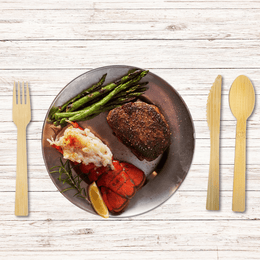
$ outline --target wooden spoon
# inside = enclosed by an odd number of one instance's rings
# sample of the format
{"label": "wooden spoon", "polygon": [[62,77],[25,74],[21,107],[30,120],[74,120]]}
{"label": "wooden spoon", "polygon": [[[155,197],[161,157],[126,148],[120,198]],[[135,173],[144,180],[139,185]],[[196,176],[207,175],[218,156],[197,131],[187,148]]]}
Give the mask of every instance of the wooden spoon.
{"label": "wooden spoon", "polygon": [[229,95],[229,103],[231,110],[233,114],[237,120],[236,135],[235,158],[234,174],[233,191],[233,195],[232,210],[238,212],[245,212],[245,182],[246,160],[246,123],[247,119],[253,111],[255,103],[255,95],[254,88],[250,80],[246,76],[242,75],[236,78],[231,87]]}

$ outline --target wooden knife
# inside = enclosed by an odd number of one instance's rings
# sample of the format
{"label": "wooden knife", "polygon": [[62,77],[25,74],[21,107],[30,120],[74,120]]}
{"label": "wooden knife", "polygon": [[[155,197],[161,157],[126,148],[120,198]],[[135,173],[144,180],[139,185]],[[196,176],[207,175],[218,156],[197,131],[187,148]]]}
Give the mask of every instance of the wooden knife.
{"label": "wooden knife", "polygon": [[207,117],[208,125],[210,132],[210,161],[208,183],[207,197],[206,208],[208,210],[219,210],[219,146],[220,124],[221,97],[222,76],[218,75],[214,82],[212,86],[208,97],[207,108]]}

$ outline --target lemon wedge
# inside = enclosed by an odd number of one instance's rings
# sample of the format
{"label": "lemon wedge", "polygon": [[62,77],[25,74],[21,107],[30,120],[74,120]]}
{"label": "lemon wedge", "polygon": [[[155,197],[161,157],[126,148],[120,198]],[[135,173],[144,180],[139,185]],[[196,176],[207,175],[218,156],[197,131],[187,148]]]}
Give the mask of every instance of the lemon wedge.
{"label": "lemon wedge", "polygon": [[88,191],[90,200],[94,209],[101,217],[105,218],[109,218],[109,212],[106,205],[103,200],[100,192],[95,182],[93,182],[89,187]]}

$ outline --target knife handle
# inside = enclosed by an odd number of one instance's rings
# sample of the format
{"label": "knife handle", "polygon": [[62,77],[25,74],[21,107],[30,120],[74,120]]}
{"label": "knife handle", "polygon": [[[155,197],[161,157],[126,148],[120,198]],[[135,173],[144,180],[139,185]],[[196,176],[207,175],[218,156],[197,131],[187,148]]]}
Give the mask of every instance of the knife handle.
{"label": "knife handle", "polygon": [[211,139],[210,162],[209,170],[208,185],[207,196],[206,209],[209,210],[219,210],[219,132],[217,136],[217,133],[215,136],[211,135]]}
{"label": "knife handle", "polygon": [[246,120],[237,120],[236,135],[235,156],[234,174],[233,187],[233,191],[232,210],[236,212],[244,212],[245,210],[245,184],[246,178],[245,179],[246,166]]}

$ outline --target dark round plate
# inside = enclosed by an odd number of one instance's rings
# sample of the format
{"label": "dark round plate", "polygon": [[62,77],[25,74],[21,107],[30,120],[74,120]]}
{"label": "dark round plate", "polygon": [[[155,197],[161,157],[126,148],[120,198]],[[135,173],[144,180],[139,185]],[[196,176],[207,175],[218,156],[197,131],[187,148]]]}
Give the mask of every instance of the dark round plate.
{"label": "dark round plate", "polygon": [[[106,121],[107,113],[103,113],[91,120],[80,122],[81,127],[89,127],[91,131],[110,147],[115,159],[129,162],[133,164],[144,171],[147,177],[147,182],[136,194],[130,201],[129,205],[123,213],[117,216],[110,217],[132,217],[150,211],[163,203],[172,196],[184,180],[190,168],[193,156],[195,143],[193,122],[187,106],[176,90],[165,81],[150,71],[145,78],[140,81],[149,81],[149,90],[147,90],[143,98],[145,102],[152,103],[159,107],[169,124],[171,132],[171,145],[161,156],[154,161],[150,162],[138,160],[113,134]],[[107,73],[105,84],[113,81],[125,75],[133,66],[116,65],[114,66],[108,66],[95,69],[81,75],[69,83],[56,97],[50,107],[61,105],[84,89],[95,83],[101,78],[103,74]],[[62,184],[57,178],[58,174],[50,174],[50,168],[59,164],[60,153],[53,149],[45,139],[55,135],[47,122],[48,111],[44,122],[42,134],[42,151],[46,167],[52,180],[60,192],[67,187],[66,184]],[[66,198],[79,207],[89,212],[96,214],[91,206],[83,199],[74,196],[75,192],[73,189],[62,193]]]}

